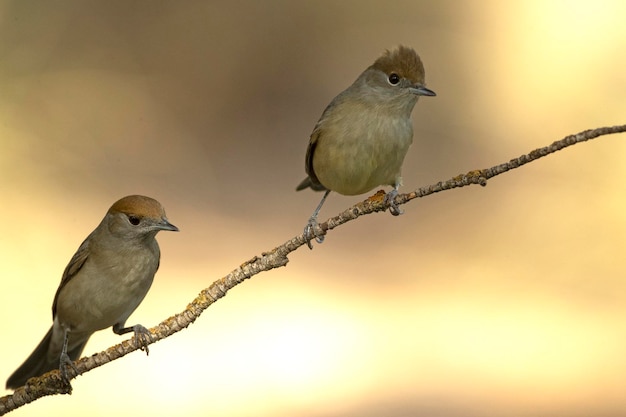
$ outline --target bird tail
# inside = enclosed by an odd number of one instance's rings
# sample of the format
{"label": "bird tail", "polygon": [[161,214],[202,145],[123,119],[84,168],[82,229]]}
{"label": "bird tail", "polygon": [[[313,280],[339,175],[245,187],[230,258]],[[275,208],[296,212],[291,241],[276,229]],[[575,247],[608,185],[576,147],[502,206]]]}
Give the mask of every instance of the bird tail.
{"label": "bird tail", "polygon": [[312,180],[310,176],[308,176],[296,187],[296,191],[299,191],[308,188],[314,189],[312,190],[316,191],[323,191],[327,190],[324,186],[319,183]]}
{"label": "bird tail", "polygon": [[[31,354],[25,361],[7,380],[6,385],[6,389],[15,389],[24,385],[29,378],[40,376],[49,371],[60,368],[60,357],[61,351],[56,354],[49,354],[49,352],[53,336],[53,328],[52,326],[43,339]],[[69,357],[73,361],[77,360],[80,356],[88,340],[88,336],[84,341],[72,347],[72,350],[67,352]]]}

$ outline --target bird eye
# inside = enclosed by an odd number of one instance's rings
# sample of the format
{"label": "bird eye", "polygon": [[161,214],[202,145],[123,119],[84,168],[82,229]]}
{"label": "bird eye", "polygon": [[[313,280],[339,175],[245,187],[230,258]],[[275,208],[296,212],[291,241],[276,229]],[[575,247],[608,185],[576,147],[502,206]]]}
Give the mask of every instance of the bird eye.
{"label": "bird eye", "polygon": [[388,80],[391,85],[397,85],[400,81],[400,77],[398,74],[394,73],[393,73],[389,75]]}
{"label": "bird eye", "polygon": [[140,218],[139,218],[135,216],[129,215],[128,217],[129,221],[131,224],[136,226],[140,224]]}

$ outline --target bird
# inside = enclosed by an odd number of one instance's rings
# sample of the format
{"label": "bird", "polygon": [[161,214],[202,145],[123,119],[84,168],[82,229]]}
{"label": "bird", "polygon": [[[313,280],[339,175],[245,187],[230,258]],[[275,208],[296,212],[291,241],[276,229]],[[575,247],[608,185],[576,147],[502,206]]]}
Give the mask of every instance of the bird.
{"label": "bird", "polygon": [[78,359],[91,335],[95,332],[110,327],[118,335],[134,332],[136,346],[148,354],[149,331],[139,323],[125,328],[125,322],[146,296],[160,263],[160,250],[155,237],[159,231],[180,231],[168,221],[163,207],[157,200],[141,195],[131,195],[120,199],[111,206],[98,226],[81,244],[64,271],[52,305],[53,324],[43,339],[28,358],[8,379],[6,385],[7,389],[15,389],[25,384],[29,378],[39,376],[54,369],[59,369],[62,381],[70,389],[68,367],[79,373],[73,361]]}
{"label": "bird", "polygon": [[[425,87],[425,71],[422,61],[414,49],[401,45],[391,50],[387,50],[346,89],[335,97],[324,110],[310,137],[305,158],[305,170],[308,176],[296,187],[297,191],[309,188],[315,191],[325,191],[322,199],[305,226],[304,233],[308,247],[312,250],[311,235],[317,224],[317,217],[326,199],[331,191],[347,196],[363,194],[379,186],[393,186],[392,190],[385,195],[385,201],[394,216],[402,213],[394,200],[402,183],[401,168],[413,137],[411,113],[420,96],[436,96],[435,92]],[[318,243],[323,243],[323,236],[315,238]]]}

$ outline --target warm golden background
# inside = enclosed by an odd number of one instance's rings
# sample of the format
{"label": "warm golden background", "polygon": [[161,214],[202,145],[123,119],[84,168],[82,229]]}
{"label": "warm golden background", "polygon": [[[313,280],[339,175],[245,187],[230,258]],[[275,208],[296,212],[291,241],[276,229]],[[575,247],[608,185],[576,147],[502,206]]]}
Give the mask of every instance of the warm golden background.
{"label": "warm golden background", "polygon": [[[253,256],[299,234],[321,195],[293,190],[304,176],[303,161],[309,133],[326,104],[385,49],[401,43],[416,47],[425,62],[428,84],[439,96],[420,100],[413,115],[416,139],[404,165],[405,191],[473,169],[489,167],[583,129],[626,123],[626,4],[622,1],[276,1],[0,1],[0,217],[3,223],[0,244],[0,314],[1,318],[0,374],[4,379],[23,361],[51,325],[51,302],[66,262],[116,199],[136,192],[160,199],[180,233],[161,233],[162,261],[153,289],[129,322],[150,326],[183,309],[199,290]],[[288,267],[258,276],[232,291],[188,329],[152,347],[149,358],[138,352],[76,379],[74,395],[44,398],[15,412],[14,416],[213,415],[224,417],[257,416],[623,416],[626,411],[626,135],[614,135],[572,148],[490,181],[490,185],[446,192],[406,205],[404,216],[373,215],[334,231],[312,252],[305,248],[291,255]],[[93,337],[84,353],[92,354],[122,340],[107,329]],[[321,215],[322,220],[360,200],[332,195]]]}

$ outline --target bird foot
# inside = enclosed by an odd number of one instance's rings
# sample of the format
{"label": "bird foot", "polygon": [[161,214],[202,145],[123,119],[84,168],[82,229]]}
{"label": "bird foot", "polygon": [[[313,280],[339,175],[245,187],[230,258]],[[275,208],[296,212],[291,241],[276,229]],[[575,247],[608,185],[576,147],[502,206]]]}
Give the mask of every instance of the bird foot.
{"label": "bird foot", "polygon": [[67,353],[62,352],[60,359],[59,371],[63,384],[67,386],[71,389],[70,378],[67,367],[71,368],[74,372],[75,376],[81,375],[76,365],[71,359]]}
{"label": "bird foot", "polygon": [[148,356],[149,350],[148,346],[150,342],[150,338],[151,334],[149,330],[143,326],[139,324],[132,326],[134,334],[135,346],[142,351],[145,351]]}
{"label": "bird foot", "polygon": [[384,202],[389,205],[389,210],[392,215],[397,216],[403,214],[404,212],[405,211],[401,210],[395,202],[395,198],[398,194],[398,190],[397,189],[393,189],[385,195]]}
{"label": "bird foot", "polygon": [[[304,229],[305,238],[307,242],[307,245],[312,251],[313,247],[311,242],[313,238],[313,232],[316,227],[319,227],[316,216],[312,216],[309,220],[307,224]],[[320,245],[324,240],[324,236],[318,236],[314,238]]]}

